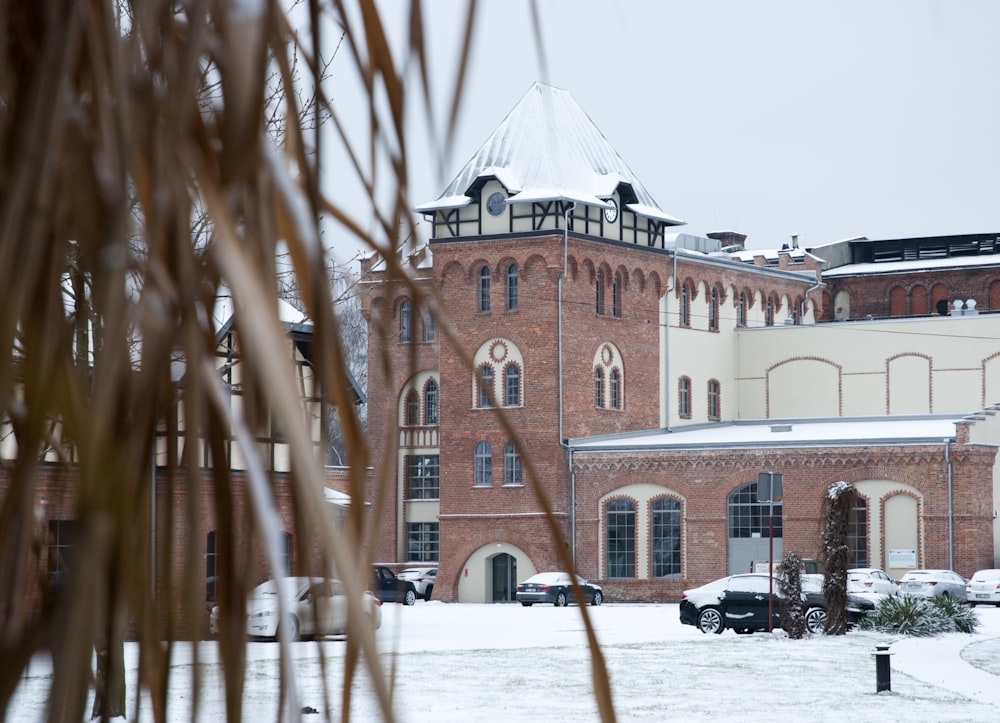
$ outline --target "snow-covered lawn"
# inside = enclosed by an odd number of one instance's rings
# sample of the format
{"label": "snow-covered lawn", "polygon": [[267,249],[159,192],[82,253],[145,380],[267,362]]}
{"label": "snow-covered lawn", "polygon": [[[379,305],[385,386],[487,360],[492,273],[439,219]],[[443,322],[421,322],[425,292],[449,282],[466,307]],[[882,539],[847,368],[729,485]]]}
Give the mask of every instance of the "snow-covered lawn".
{"label": "snow-covered lawn", "polygon": [[[882,721],[971,721],[996,719],[1000,696],[1000,608],[977,607],[981,632],[918,639],[855,631],[845,636],[789,640],[781,634],[707,635],[679,623],[677,605],[608,604],[589,608],[611,679],[618,721],[840,721],[855,718]],[[395,675],[395,708],[398,721],[507,722],[532,719],[598,721],[580,610],[574,607],[451,604],[420,602],[415,606],[383,605],[384,621],[378,634],[383,666]],[[339,720],[344,641],[323,641],[326,670],[321,670],[317,643],[294,644],[298,707],[320,711],[302,719],[319,721],[327,708],[331,719]],[[272,721],[278,718],[278,646],[273,643],[250,643],[244,720]],[[51,671],[49,659],[35,659],[8,712],[9,721],[42,720]],[[224,707],[213,642],[200,643],[202,696],[196,721],[222,721]],[[175,657],[170,694],[170,721],[191,721],[191,646],[181,645]],[[366,677],[355,681],[351,720],[365,722],[381,720]],[[876,693],[875,651],[877,645],[891,645],[892,691]],[[152,721],[146,700],[139,700],[140,719]],[[135,711],[135,686],[129,684],[129,711]],[[135,648],[125,650],[134,673]],[[323,681],[329,686],[329,705],[324,702]]]}

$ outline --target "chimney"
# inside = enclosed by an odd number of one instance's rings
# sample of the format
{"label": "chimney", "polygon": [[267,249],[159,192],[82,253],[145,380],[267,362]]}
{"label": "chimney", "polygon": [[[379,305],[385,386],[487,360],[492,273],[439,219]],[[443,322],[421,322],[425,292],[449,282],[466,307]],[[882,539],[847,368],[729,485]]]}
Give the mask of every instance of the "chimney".
{"label": "chimney", "polygon": [[718,240],[722,249],[728,251],[745,250],[744,242],[748,236],[734,231],[714,231],[706,233],[706,236],[711,239]]}

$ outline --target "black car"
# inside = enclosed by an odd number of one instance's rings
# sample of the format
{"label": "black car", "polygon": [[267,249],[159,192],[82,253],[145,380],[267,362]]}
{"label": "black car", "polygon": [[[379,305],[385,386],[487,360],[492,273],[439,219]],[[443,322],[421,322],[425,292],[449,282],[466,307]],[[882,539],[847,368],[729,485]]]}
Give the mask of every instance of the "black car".
{"label": "black car", "polygon": [[[765,574],[739,574],[723,578],[684,592],[680,604],[680,623],[698,627],[704,633],[720,633],[729,628],[741,634],[768,630],[769,595],[771,588],[771,578]],[[826,620],[826,601],[822,593],[822,575],[802,575],[802,582],[806,627],[810,633],[822,633]],[[848,595],[847,617],[849,625],[856,625],[860,619],[874,611],[875,603],[870,599]],[[782,599],[778,594],[778,581],[773,581],[774,602],[770,606],[773,616],[771,629],[779,628]]]}
{"label": "black car", "polygon": [[[566,572],[546,572],[537,574],[518,584],[516,589],[515,596],[516,601],[527,607],[535,603],[550,603],[557,607],[565,606],[574,600],[571,576]],[[591,605],[600,605],[603,601],[603,593],[600,586],[589,582],[577,576],[577,580],[583,592],[585,600]]]}
{"label": "black car", "polygon": [[376,564],[373,568],[373,585],[376,596],[383,602],[400,602],[406,605],[414,605],[417,598],[417,593],[413,582],[399,578],[388,567]]}

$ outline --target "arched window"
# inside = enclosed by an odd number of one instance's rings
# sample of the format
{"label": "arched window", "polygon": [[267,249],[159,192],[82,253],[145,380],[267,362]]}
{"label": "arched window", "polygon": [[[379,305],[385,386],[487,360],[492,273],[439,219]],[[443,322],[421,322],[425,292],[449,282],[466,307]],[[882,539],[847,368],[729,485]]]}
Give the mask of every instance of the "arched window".
{"label": "arched window", "polygon": [[[728,537],[746,539],[757,537],[768,538],[771,526],[769,520],[771,505],[767,502],[758,502],[757,489],[757,481],[741,485],[728,497]],[[782,502],[775,502],[773,506],[773,529],[775,539],[782,537]]]}
{"label": "arched window", "polygon": [[652,577],[657,578],[679,577],[681,572],[681,506],[679,501],[671,498],[662,498],[654,501],[651,506],[651,549]]}
{"label": "arched window", "polygon": [[681,326],[689,327],[691,322],[690,313],[691,293],[688,285],[684,284],[681,289],[679,322]]}
{"label": "arched window", "polygon": [[721,418],[720,407],[720,383],[716,380],[710,380],[708,383],[708,417],[710,420],[717,421]]}
{"label": "arched window", "polygon": [[620,373],[618,369],[613,369],[610,373],[609,384],[610,382],[610,408],[615,409],[621,409],[620,388]]}
{"label": "arched window", "polygon": [[488,266],[485,265],[480,268],[478,282],[478,293],[477,308],[480,313],[488,313],[490,310],[490,272]]}
{"label": "arched window", "polygon": [[435,339],[436,334],[435,321],[433,315],[425,312],[423,315],[423,341],[427,342]]}
{"label": "arched window", "polygon": [[429,426],[438,424],[438,384],[433,380],[429,380],[426,385],[424,392],[424,423]]}
{"label": "arched window", "polygon": [[622,288],[622,281],[620,273],[615,273],[612,288],[613,316],[620,319],[622,315],[622,300],[621,296]]}
{"label": "arched window", "polygon": [[604,294],[603,277],[602,273],[598,271],[595,278],[595,290],[596,312],[599,316],[604,314]]}
{"label": "arched window", "polygon": [[746,294],[741,292],[739,295],[737,305],[737,326],[742,327],[747,327],[747,311],[748,307]]}
{"label": "arched window", "polygon": [[487,408],[492,406],[490,396],[493,386],[493,368],[487,365],[480,368],[480,373],[479,406],[482,408]]}
{"label": "arched window", "polygon": [[218,573],[218,559],[217,536],[216,531],[211,531],[207,533],[206,546],[206,602],[211,603],[216,602],[216,585]]}
{"label": "arched window", "polygon": [[474,471],[475,469],[474,484],[477,486],[492,486],[492,452],[490,444],[485,441],[481,441],[476,444],[474,458]]}
{"label": "arched window", "polygon": [[767,301],[765,311],[765,325],[770,326],[774,326],[775,305],[773,299],[769,298]]}
{"label": "arched window", "polygon": [[504,453],[504,485],[522,485],[522,470],[520,457],[512,441],[505,444]]}
{"label": "arched window", "polygon": [[718,290],[714,287],[710,290],[709,305],[709,329],[713,331],[719,331],[719,301]]}
{"label": "arched window", "polygon": [[505,374],[505,406],[511,407],[520,405],[520,370],[515,364],[511,364],[506,367]]}
{"label": "arched window", "polygon": [[606,509],[606,553],[608,578],[635,578],[636,537],[635,521],[635,504],[631,500],[619,499],[608,503]]}
{"label": "arched window", "polygon": [[846,541],[850,556],[850,567],[864,568],[869,567],[868,540],[867,501],[858,494],[856,506],[848,512],[848,526]]}
{"label": "arched window", "polygon": [[409,426],[415,426],[419,424],[419,397],[416,391],[412,389],[407,394],[405,405],[404,425]]}
{"label": "arched window", "polygon": [[411,342],[411,309],[409,300],[404,300],[400,303],[399,310],[399,338],[400,342]]}
{"label": "arched window", "polygon": [[678,415],[683,418],[691,418],[691,380],[687,377],[680,377],[678,384]]}
{"label": "arched window", "polygon": [[595,407],[600,408],[604,408],[604,376],[603,371],[600,367],[595,370],[594,382],[595,380]]}
{"label": "arched window", "polygon": [[506,281],[506,309],[509,311],[517,310],[518,306],[518,270],[516,264],[512,264],[507,268]]}

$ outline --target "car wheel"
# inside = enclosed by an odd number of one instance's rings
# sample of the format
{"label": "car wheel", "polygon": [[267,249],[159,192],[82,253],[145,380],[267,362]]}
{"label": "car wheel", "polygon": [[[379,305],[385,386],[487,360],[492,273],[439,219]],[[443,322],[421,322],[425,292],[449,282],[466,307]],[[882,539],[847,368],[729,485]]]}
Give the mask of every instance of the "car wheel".
{"label": "car wheel", "polygon": [[300,628],[298,619],[293,615],[289,615],[286,619],[286,631],[288,635],[288,640],[291,642],[299,640],[299,632]]}
{"label": "car wheel", "polygon": [[560,591],[557,595],[555,599],[554,605],[557,607],[563,607],[567,605],[567,597],[564,591]]}
{"label": "car wheel", "polygon": [[404,599],[403,601],[405,605],[410,606],[414,605],[416,601],[416,595],[413,589],[407,589],[404,595]]}
{"label": "car wheel", "polygon": [[601,605],[603,601],[603,596],[601,591],[595,591],[591,603],[592,605],[597,606]]}
{"label": "car wheel", "polygon": [[806,627],[810,633],[819,634],[823,632],[827,616],[826,611],[821,608],[813,608],[808,610],[805,617]]}
{"label": "car wheel", "polygon": [[708,633],[721,634],[724,629],[724,621],[719,609],[711,607],[703,609],[699,614],[698,619],[698,628],[704,633]]}
{"label": "car wheel", "polygon": [[424,596],[425,601],[430,601],[432,596],[433,586],[434,585],[429,585],[426,589]]}

